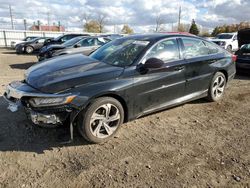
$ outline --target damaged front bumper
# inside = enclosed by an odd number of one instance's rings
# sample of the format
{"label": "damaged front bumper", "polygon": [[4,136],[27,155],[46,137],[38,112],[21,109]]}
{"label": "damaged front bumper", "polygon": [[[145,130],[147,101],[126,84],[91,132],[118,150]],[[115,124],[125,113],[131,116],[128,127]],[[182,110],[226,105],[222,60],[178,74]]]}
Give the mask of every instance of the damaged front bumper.
{"label": "damaged front bumper", "polygon": [[70,95],[68,94],[48,94],[42,93],[39,91],[31,87],[27,84],[22,82],[13,82],[7,86],[6,91],[4,94],[4,98],[6,99],[9,104],[8,109],[13,112],[17,111],[20,108],[24,108],[28,118],[29,119],[35,124],[46,127],[54,127],[59,125],[66,121],[67,118],[69,118],[71,112],[73,111],[74,107],[69,104],[51,105],[45,106],[47,105],[37,106],[35,107],[30,104],[29,100],[35,97],[36,98],[43,98],[52,99],[56,97],[66,97]]}

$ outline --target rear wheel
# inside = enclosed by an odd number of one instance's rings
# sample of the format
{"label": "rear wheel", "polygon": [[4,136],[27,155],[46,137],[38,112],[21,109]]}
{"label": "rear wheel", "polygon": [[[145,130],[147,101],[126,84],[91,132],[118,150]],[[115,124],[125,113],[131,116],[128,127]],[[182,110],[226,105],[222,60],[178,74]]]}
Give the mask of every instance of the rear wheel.
{"label": "rear wheel", "polygon": [[231,53],[232,51],[232,46],[230,45],[228,46],[227,46],[226,50]]}
{"label": "rear wheel", "polygon": [[31,46],[27,46],[25,50],[27,52],[25,53],[31,54],[34,50],[35,49]]}
{"label": "rear wheel", "polygon": [[81,135],[87,140],[93,143],[99,143],[104,142],[108,140],[114,136],[123,122],[124,118],[124,111],[122,106],[120,102],[113,98],[109,97],[103,97],[97,99],[92,102],[85,112],[82,112],[79,117],[78,125],[78,129]]}
{"label": "rear wheel", "polygon": [[225,89],[227,80],[226,79],[225,75],[221,72],[217,72],[214,76],[212,80],[208,91],[208,95],[207,99],[212,102],[218,101],[222,99]]}

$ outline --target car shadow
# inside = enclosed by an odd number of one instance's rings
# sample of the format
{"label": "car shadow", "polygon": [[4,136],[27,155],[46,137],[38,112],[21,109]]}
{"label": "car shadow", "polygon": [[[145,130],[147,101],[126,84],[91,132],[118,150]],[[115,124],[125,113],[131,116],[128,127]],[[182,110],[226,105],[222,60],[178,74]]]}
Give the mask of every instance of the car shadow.
{"label": "car shadow", "polygon": [[14,64],[8,65],[13,69],[27,69],[36,63],[34,62],[26,62],[28,63],[18,64]]}
{"label": "car shadow", "polygon": [[76,128],[74,128],[74,138],[73,142],[69,143],[64,143],[70,140],[69,126],[58,128],[49,129],[47,128],[41,128],[35,125],[28,121],[25,114],[23,110],[18,111],[13,113],[7,110],[8,103],[0,96],[0,151],[18,151],[29,152],[44,153],[45,150],[51,150],[56,147],[61,147],[89,145],[89,143],[84,140],[79,134]]}
{"label": "car shadow", "polygon": [[11,54],[12,55],[17,53],[14,51],[5,51],[0,53],[5,54]]}

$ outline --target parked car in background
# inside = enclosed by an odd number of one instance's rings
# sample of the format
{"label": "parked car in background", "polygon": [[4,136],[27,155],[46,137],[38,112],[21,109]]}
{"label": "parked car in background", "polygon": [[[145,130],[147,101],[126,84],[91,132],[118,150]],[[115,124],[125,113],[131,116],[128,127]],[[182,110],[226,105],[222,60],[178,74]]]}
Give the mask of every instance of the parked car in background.
{"label": "parked car in background", "polygon": [[112,40],[113,40],[123,37],[123,35],[119,34],[105,34],[100,36],[107,38],[108,38]]}
{"label": "parked car in background", "polygon": [[89,36],[89,34],[63,34],[65,35],[61,35],[56,38],[55,38],[51,40],[47,40],[44,45],[44,46],[54,44],[61,44],[75,37],[82,36]]}
{"label": "parked car in background", "polygon": [[237,71],[242,71],[250,73],[249,70],[250,72],[250,29],[245,29],[238,31],[238,41],[240,49],[234,53],[237,55],[237,61],[236,63]]}
{"label": "parked car in background", "polygon": [[63,124],[66,120],[70,120],[70,129],[73,136],[73,125],[77,125],[80,133],[86,140],[95,143],[106,141],[114,136],[122,123],[135,119],[139,117],[193,100],[205,97],[210,101],[217,101],[222,99],[227,83],[231,81],[235,74],[235,56],[214,44],[198,37],[188,35],[168,34],[147,34],[143,35],[135,35],[121,38],[110,42],[98,49],[89,56],[81,54],[73,54],[52,59],[32,66],[25,72],[25,80],[18,82],[13,82],[8,85],[4,96],[9,102],[9,110],[14,111],[18,110],[18,105],[22,105],[27,111],[29,117],[36,125],[53,127]]}
{"label": "parked car in background", "polygon": [[238,44],[237,33],[223,33],[219,34],[213,39],[210,40],[215,43],[225,49],[230,52],[237,51],[239,48]]}
{"label": "parked car in background", "polygon": [[31,54],[40,50],[43,46],[46,40],[50,40],[53,38],[47,37],[40,37],[36,38],[32,40],[17,44],[15,49],[17,54],[25,53],[30,54]]}
{"label": "parked car in background", "polygon": [[67,41],[64,43],[60,45],[56,44],[54,45],[44,46],[40,51],[37,57],[39,61],[53,57],[63,55],[77,53],[81,53],[85,55],[89,55],[90,53],[94,51],[101,46],[110,41],[111,41],[109,38],[96,36],[90,36],[86,37],[80,36],[81,37],[76,37],[72,39]]}
{"label": "parked car in background", "polygon": [[25,39],[19,40],[11,41],[11,48],[15,49],[17,44],[18,44],[32,40],[38,37],[36,36],[29,36],[27,37],[23,38]]}

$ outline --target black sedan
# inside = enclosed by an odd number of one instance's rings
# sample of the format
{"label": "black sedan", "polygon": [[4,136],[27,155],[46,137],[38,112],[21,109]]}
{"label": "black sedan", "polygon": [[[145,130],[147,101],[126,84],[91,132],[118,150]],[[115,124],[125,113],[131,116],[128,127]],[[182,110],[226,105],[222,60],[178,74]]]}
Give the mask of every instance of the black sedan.
{"label": "black sedan", "polygon": [[81,36],[89,36],[89,34],[63,34],[65,35],[61,35],[54,39],[48,40],[45,42],[44,46],[54,44],[61,44],[73,38]]}
{"label": "black sedan", "polygon": [[38,38],[18,44],[17,44],[15,49],[17,54],[25,53],[29,54],[33,54],[31,53],[36,52],[40,50],[43,46],[46,40],[50,40],[53,38],[49,37],[38,37]]}
{"label": "black sedan", "polygon": [[94,51],[102,45],[103,45],[111,40],[107,38],[96,36],[90,36],[86,37],[80,36],[81,37],[76,37],[70,40],[69,40],[62,44],[61,45],[57,44],[45,46],[41,49],[37,57],[39,61],[53,57],[62,55],[78,53],[81,53],[85,55],[88,55]]}
{"label": "black sedan", "polygon": [[151,113],[205,97],[210,101],[219,101],[223,96],[227,83],[233,79],[236,72],[234,58],[230,53],[212,43],[198,37],[176,34],[150,34],[129,36],[112,41],[99,48],[88,57],[81,54],[76,54],[58,57],[35,65],[28,69],[25,75],[25,80],[18,82],[13,82],[8,85],[4,96],[9,102],[10,111],[16,111],[20,105],[26,108],[30,118],[35,124],[43,126],[44,124],[54,126],[70,121],[71,139],[73,135],[73,128],[76,124],[80,133],[86,140],[95,143],[103,142],[114,136],[123,123]]}

